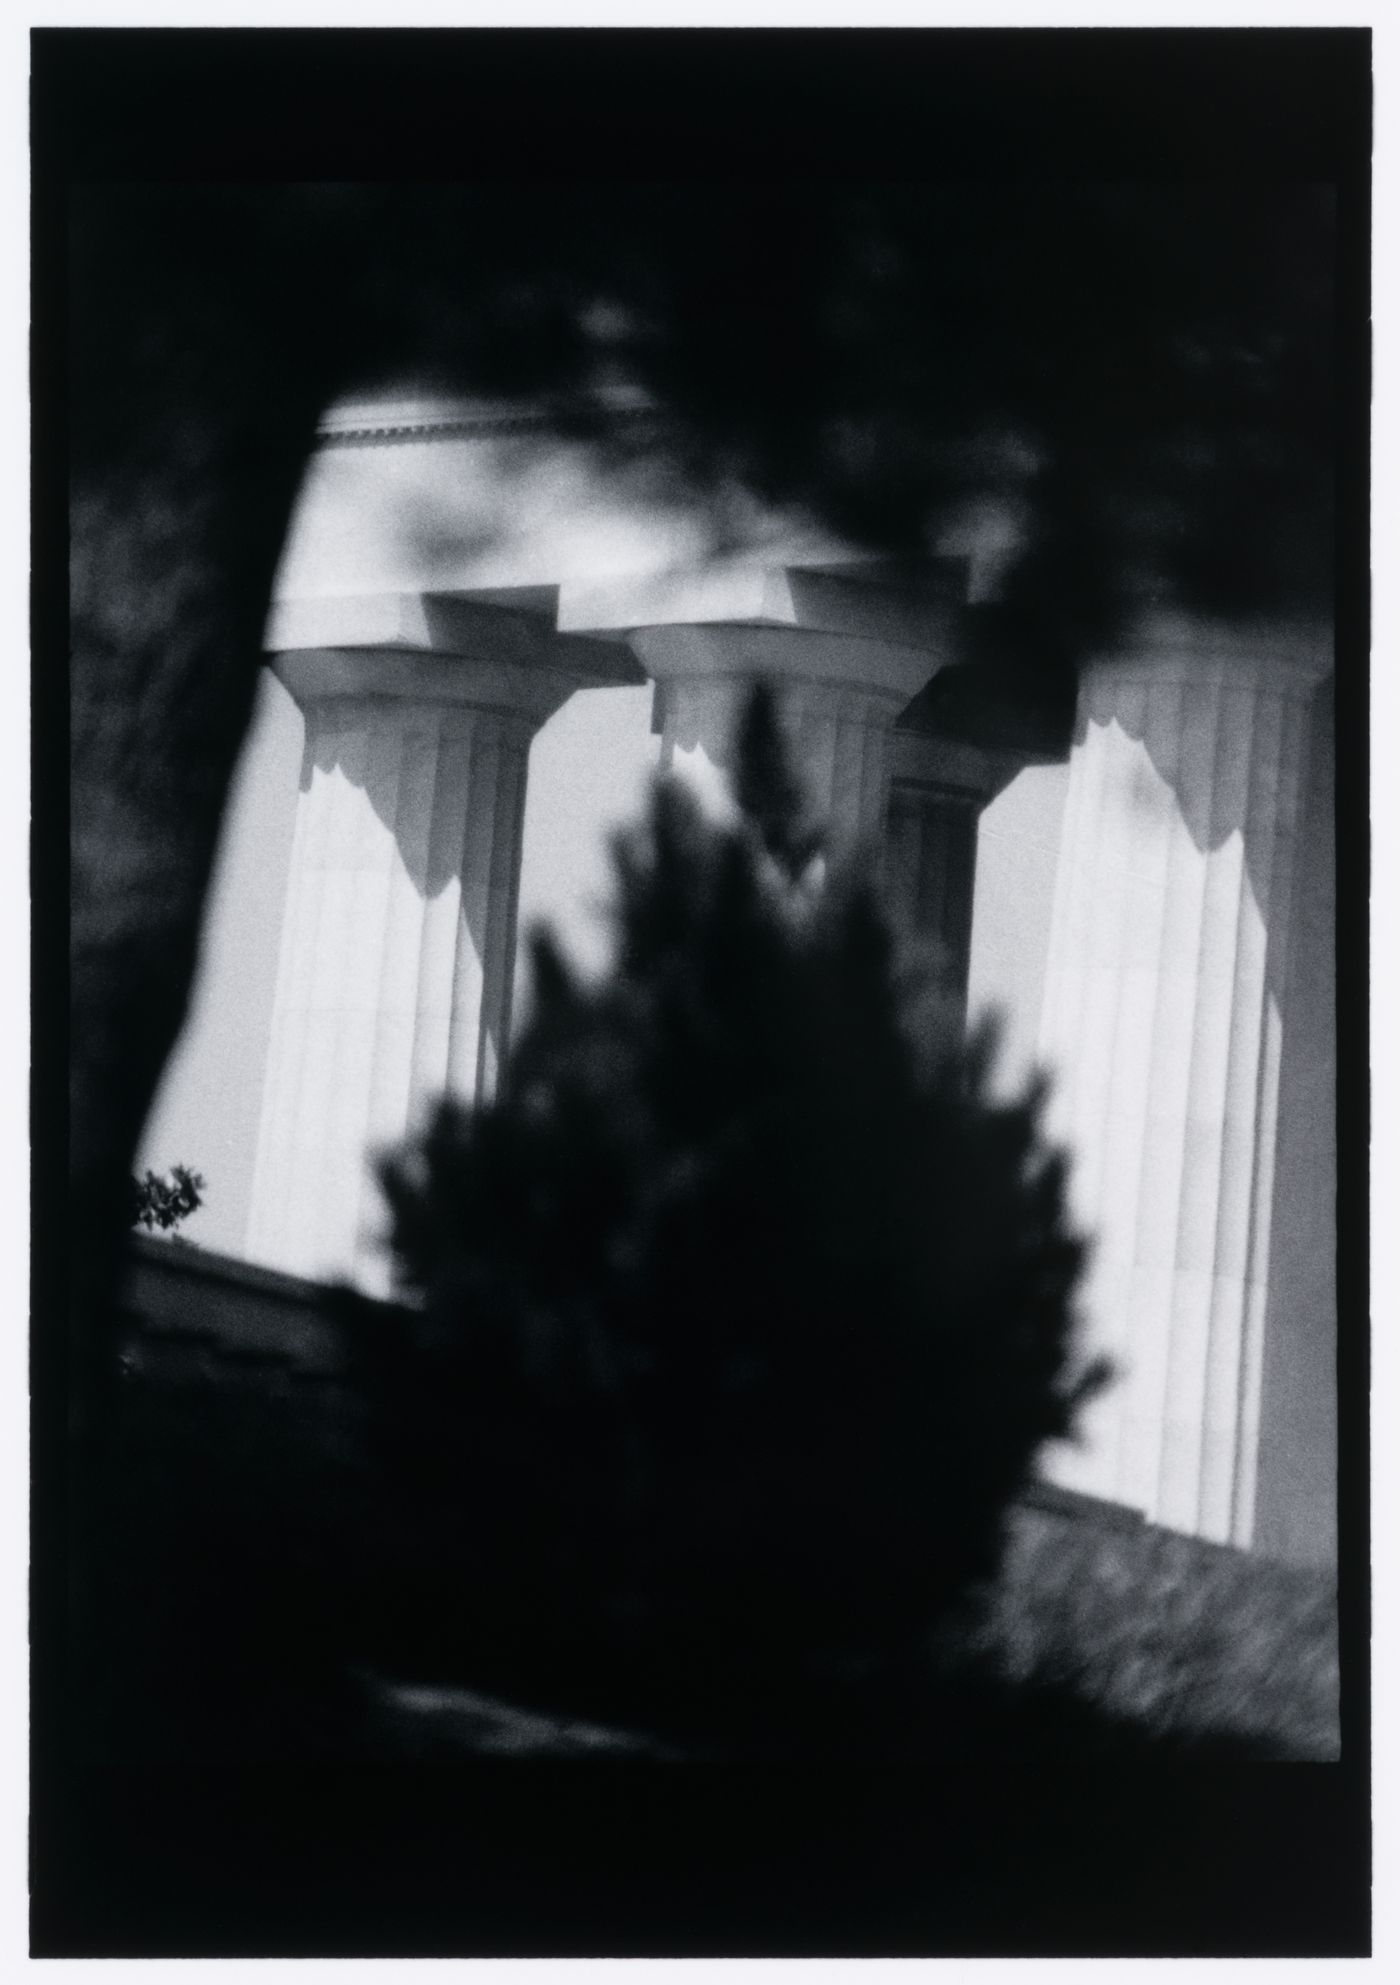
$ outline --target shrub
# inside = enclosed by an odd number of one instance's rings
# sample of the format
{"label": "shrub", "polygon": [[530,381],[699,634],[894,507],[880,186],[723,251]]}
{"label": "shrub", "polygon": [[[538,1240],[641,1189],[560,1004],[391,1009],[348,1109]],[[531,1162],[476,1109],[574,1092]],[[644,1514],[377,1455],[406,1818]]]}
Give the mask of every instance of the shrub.
{"label": "shrub", "polygon": [[130,1189],[130,1225],[164,1231],[176,1229],[182,1221],[202,1205],[205,1183],[203,1177],[182,1165],[175,1165],[164,1179],[148,1169],[140,1180],[132,1179]]}
{"label": "shrub", "polygon": [[421,1514],[432,1509],[473,1661],[551,1689],[590,1670],[675,1707],[796,1704],[813,1689],[869,1699],[917,1655],[928,1626],[997,1560],[1003,1514],[1045,1440],[1065,1434],[1099,1372],[1072,1370],[1072,1297],[1083,1249],[1066,1225],[1061,1162],[1039,1140],[1037,1094],[1005,1106],[988,1097],[989,1037],[964,1048],[901,974],[873,888],[852,869],[820,880],[798,792],[783,767],[771,705],[758,696],[741,739],[738,824],[712,825],[676,783],[659,782],[646,821],[617,842],[616,958],[604,983],[584,984],[547,934],[534,935],[534,1005],[498,1101],[471,1111],[445,1102],[425,1135],[386,1167],[397,1268],[425,1308],[396,1396]]}

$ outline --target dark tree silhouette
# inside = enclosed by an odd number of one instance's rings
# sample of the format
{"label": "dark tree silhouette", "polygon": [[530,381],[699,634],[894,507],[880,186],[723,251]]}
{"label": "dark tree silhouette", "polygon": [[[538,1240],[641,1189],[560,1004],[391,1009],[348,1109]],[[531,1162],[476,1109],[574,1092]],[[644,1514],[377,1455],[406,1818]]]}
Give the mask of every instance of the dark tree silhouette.
{"label": "dark tree silhouette", "polygon": [[1036,1096],[999,1106],[986,1093],[988,1043],[964,1050],[900,983],[876,896],[853,872],[814,890],[795,880],[786,854],[806,836],[799,790],[779,762],[767,697],[749,715],[738,784],[751,810],[736,828],[708,825],[682,787],[662,782],[644,824],[617,844],[616,963],[601,985],[579,981],[546,935],[535,936],[535,1005],[499,1101],[469,1112],[452,1103],[387,1172],[399,1271],[427,1305],[421,1328],[394,1327],[400,1384],[401,1483],[413,1484],[399,1536],[436,1536],[429,1605],[462,1617],[457,1661],[548,1690],[610,1685],[666,1715],[730,1719],[893,1710],[893,1675],[917,1667],[927,1629],[996,1562],[1003,1516],[1045,1439],[1070,1432],[1077,1403],[1103,1373],[1074,1371],[1072,1297],[1082,1249],[1066,1223],[1060,1161],[1039,1140]]}

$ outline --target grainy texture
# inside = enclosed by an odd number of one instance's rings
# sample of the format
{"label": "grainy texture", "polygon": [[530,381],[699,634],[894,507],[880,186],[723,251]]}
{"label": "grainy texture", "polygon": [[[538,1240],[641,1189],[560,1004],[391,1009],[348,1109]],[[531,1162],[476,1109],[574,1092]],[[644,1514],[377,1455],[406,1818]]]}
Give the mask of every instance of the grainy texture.
{"label": "grainy texture", "polygon": [[969,1643],[969,1651],[1022,1688],[1067,1685],[1086,1702],[1165,1740],[1188,1740],[1227,1736],[1248,1740],[1284,1759],[1323,1761],[1340,1756],[1337,1602],[1335,1579],[1147,1525],[1134,1528],[1017,1508],[988,1616]]}

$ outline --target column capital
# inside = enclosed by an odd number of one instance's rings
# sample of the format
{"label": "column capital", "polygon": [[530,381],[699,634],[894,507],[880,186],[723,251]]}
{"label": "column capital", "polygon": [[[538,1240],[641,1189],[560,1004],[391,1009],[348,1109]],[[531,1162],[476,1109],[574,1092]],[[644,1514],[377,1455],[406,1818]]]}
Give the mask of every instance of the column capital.
{"label": "column capital", "polygon": [[755,549],[734,557],[584,586],[575,583],[561,587],[558,614],[559,629],[580,632],[623,632],[679,626],[792,629],[878,641],[932,655],[924,680],[940,665],[960,658],[960,625],[966,593],[966,571],[961,561],[930,559],[915,565],[872,559],[805,565],[773,549]]}
{"label": "column capital", "polygon": [[301,706],[334,698],[373,698],[510,711],[541,725],[577,688],[640,683],[641,669],[623,641],[554,632],[551,604],[541,606],[534,588],[517,604],[440,592],[401,592],[277,600],[269,619],[264,644],[276,673]]}
{"label": "column capital", "polygon": [[[661,682],[748,681],[765,676],[782,685],[870,700],[862,718],[905,707],[939,670],[962,659],[965,571],[957,561],[929,560],[916,567],[866,559],[807,565],[770,551],[587,587],[562,587],[557,621],[561,631],[624,634],[648,673]],[[854,701],[840,715],[858,714]]]}
{"label": "column capital", "polygon": [[[664,683],[710,680],[743,685],[764,677],[809,697],[818,693],[834,713],[865,716],[888,708],[890,723],[936,672],[941,658],[928,650],[860,636],[794,627],[698,624],[642,628],[632,634],[632,647],[649,675]],[[849,710],[839,710],[843,698]]]}
{"label": "column capital", "polygon": [[1099,687],[1157,682],[1226,687],[1233,685],[1305,698],[1334,667],[1334,635],[1330,623],[1317,621],[1229,622],[1199,617],[1171,609],[1143,614],[1112,648],[1091,657],[1082,668],[1083,682]]}
{"label": "column capital", "polygon": [[772,545],[698,566],[560,590],[558,623],[562,630],[623,633],[646,671],[659,684],[663,766],[679,771],[719,811],[728,806],[726,772],[748,689],[761,680],[772,686],[797,769],[813,806],[826,819],[837,844],[877,846],[882,834],[888,790],[890,738],[899,715],[941,669],[961,659],[966,572],[959,561],[928,560],[916,566],[844,557],[836,562],[802,563]]}
{"label": "column capital", "polygon": [[468,716],[495,712],[530,736],[581,686],[579,676],[558,669],[521,667],[507,663],[475,662],[462,657],[347,650],[317,650],[278,654],[270,659],[270,667],[303,710],[329,703],[373,707],[388,719],[397,708],[405,717],[417,709],[431,708],[449,719],[454,710]]}

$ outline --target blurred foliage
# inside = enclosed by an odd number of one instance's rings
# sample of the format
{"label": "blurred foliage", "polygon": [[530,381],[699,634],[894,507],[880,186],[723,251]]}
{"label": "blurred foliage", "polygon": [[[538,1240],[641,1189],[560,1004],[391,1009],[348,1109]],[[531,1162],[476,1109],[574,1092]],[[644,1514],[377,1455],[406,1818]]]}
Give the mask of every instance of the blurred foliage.
{"label": "blurred foliage", "polygon": [[534,1004],[499,1099],[472,1111],[445,1102],[426,1134],[386,1167],[397,1270],[425,1308],[395,1348],[378,1397],[436,1583],[427,1610],[458,1615],[460,1643],[450,1659],[524,1689],[567,1681],[610,1672],[633,1714],[707,1702],[731,1721],[828,1694],[866,1708],[920,1657],[928,1625],[997,1559],[1003,1515],[1044,1441],[1071,1430],[1078,1402],[1105,1374],[1072,1369],[1073,1294],[1083,1249],[1066,1223],[1062,1162],[1040,1142],[1037,1095],[1008,1106],[988,1098],[989,1041],[964,1048],[900,978],[873,890],[854,872],[818,881],[797,785],[773,772],[777,730],[763,694],[748,719],[738,786],[749,810],[734,827],[710,824],[678,784],[659,783],[646,822],[617,842],[616,962],[605,983],[583,984],[546,934],[535,935]]}
{"label": "blurred foliage", "polygon": [[[76,447],[80,461],[110,461],[138,418],[132,391],[197,406],[214,388],[236,324],[265,293],[278,307],[246,352],[275,400],[293,375],[318,374],[323,394],[410,378],[460,391],[541,399],[602,447],[712,493],[718,530],[745,495],[796,509],[885,552],[928,553],[944,531],[994,506],[1015,539],[1005,585],[1017,622],[1035,621],[1042,647],[1094,641],[1137,599],[1164,591],[1213,612],[1326,606],[1330,590],[1334,424],[1335,211],[1329,188],[1297,183],[980,181],[901,184],[844,181],[565,184],[524,179],[514,183],[88,189],[74,212]],[[654,418],[609,433],[607,391],[623,385],[649,396]]]}

